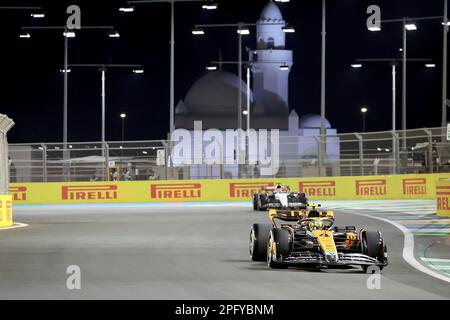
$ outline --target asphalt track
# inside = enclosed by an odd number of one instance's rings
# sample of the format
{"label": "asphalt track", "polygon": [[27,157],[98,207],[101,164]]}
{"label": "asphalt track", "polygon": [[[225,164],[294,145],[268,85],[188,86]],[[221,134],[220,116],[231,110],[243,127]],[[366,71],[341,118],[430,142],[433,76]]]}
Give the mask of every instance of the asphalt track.
{"label": "asphalt track", "polygon": [[[369,276],[357,268],[342,270],[307,270],[303,269],[269,270],[264,263],[253,263],[248,260],[248,231],[251,223],[268,221],[265,213],[254,213],[248,204],[220,205],[207,206],[136,206],[130,205],[108,206],[65,206],[24,207],[15,209],[15,220],[29,224],[29,227],[0,231],[0,299],[264,299],[450,299],[450,285],[414,269],[402,259],[403,234],[391,224],[341,211],[335,213],[339,225],[367,226],[371,229],[380,229],[384,235],[390,255],[390,264],[381,274],[381,290],[368,290],[366,283]],[[78,265],[81,269],[81,290],[67,290],[66,285],[66,268],[71,265]]]}

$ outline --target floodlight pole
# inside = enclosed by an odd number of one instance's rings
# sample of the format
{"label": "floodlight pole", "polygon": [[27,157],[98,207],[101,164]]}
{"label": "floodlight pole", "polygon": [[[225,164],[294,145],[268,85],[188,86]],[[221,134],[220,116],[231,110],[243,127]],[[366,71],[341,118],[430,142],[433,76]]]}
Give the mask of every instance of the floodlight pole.
{"label": "floodlight pole", "polygon": [[[322,38],[321,61],[321,125],[320,129],[319,150],[319,171],[318,169],[319,176],[322,176],[322,167],[324,159],[324,154],[326,151],[326,135],[325,127],[326,105],[326,0],[322,0]],[[325,141],[322,140],[325,136]]]}
{"label": "floodlight pole", "polygon": [[[446,128],[447,124],[447,74],[448,58],[447,54],[448,46],[448,24],[449,20],[448,19],[448,0],[444,0],[444,13],[443,44],[443,69],[442,73],[443,78],[442,83],[442,119],[441,126]],[[445,133],[443,137],[445,140]],[[443,131],[446,132],[446,130]]]}
{"label": "floodlight pole", "polygon": [[[397,58],[385,59],[387,58],[371,58],[369,59],[356,59],[355,61],[359,63],[362,62],[367,62],[371,63],[378,62],[376,63],[383,62],[389,62],[391,66],[392,78],[392,124],[393,140],[392,144],[393,156],[397,164],[397,151],[395,139],[396,133],[396,104],[397,94],[396,87],[397,79],[396,81],[397,69],[397,65],[400,61],[404,63],[404,58],[399,59]],[[405,62],[431,62],[433,59],[422,59],[406,59]],[[396,164],[394,167],[394,175],[397,171]]]}
{"label": "floodlight pole", "polygon": [[66,35],[64,38],[64,70],[63,74],[64,78],[64,86],[63,107],[63,139],[64,149],[66,149],[66,145],[68,141],[68,38]]}
{"label": "floodlight pole", "polygon": [[175,129],[175,73],[175,2],[212,2],[212,0],[142,0],[140,1],[128,1],[127,4],[137,4],[160,3],[170,3],[171,7],[171,25],[170,48],[170,110],[170,116],[169,133],[169,137],[171,137],[172,133]]}
{"label": "floodlight pole", "polygon": [[74,68],[72,67],[79,68],[77,67],[86,68],[98,68],[101,73],[101,90],[102,112],[101,137],[102,143],[106,143],[106,119],[105,121],[106,115],[106,74],[108,69],[113,68],[130,68],[128,69],[137,68],[142,68],[142,65],[136,64],[70,64],[67,68]]}
{"label": "floodlight pole", "polygon": [[[65,149],[68,139],[68,69],[68,37],[64,36],[64,83],[63,111],[63,143]],[[66,26],[28,26],[20,28],[23,30],[61,30],[65,32],[69,31]],[[79,29],[73,30],[75,31],[88,29],[93,30],[112,30],[115,28],[112,26],[83,26]]]}

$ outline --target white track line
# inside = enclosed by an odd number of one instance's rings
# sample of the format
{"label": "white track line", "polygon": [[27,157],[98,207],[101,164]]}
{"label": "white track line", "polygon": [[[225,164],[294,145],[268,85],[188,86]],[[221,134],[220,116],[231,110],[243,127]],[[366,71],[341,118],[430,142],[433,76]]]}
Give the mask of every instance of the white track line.
{"label": "white track line", "polygon": [[394,221],[391,221],[387,219],[379,217],[375,217],[370,215],[356,213],[350,212],[350,213],[358,215],[383,221],[390,224],[394,226],[398,229],[404,234],[404,238],[403,259],[410,265],[416,269],[431,276],[444,281],[450,283],[450,278],[440,273],[434,271],[426,267],[417,261],[414,255],[414,235],[407,228],[400,224]]}
{"label": "white track line", "polygon": [[28,225],[29,224],[15,222],[13,226],[0,228],[0,231],[14,229],[23,227],[27,227]]}

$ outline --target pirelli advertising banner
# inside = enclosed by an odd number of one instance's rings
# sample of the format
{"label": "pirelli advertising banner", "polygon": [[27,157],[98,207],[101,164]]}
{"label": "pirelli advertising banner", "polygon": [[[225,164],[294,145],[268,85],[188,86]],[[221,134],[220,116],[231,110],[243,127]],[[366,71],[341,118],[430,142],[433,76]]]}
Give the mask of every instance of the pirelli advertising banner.
{"label": "pirelli advertising banner", "polygon": [[10,227],[13,225],[12,206],[12,196],[10,195],[4,195],[0,194],[0,228],[6,227]]}
{"label": "pirelli advertising banner", "polygon": [[41,183],[11,184],[10,189],[14,204],[51,204],[96,203],[169,202],[237,201],[249,201],[254,193],[264,186],[272,186],[278,183],[291,186],[291,190],[306,192],[311,199],[318,200],[348,200],[381,199],[436,199],[436,186],[439,181],[450,178],[450,174],[427,174],[423,175],[347,177],[325,178],[289,178],[281,179],[225,180],[171,181],[133,181],[111,182],[61,183]]}
{"label": "pirelli advertising banner", "polygon": [[439,216],[446,217],[450,217],[450,179],[440,179],[437,184],[436,189],[436,199],[437,215]]}

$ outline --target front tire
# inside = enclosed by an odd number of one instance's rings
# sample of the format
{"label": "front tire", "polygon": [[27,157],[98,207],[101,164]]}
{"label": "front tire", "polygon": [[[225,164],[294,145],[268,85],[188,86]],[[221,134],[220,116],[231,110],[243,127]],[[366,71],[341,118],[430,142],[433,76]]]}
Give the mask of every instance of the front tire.
{"label": "front tire", "polygon": [[267,243],[271,229],[272,229],[272,225],[268,224],[255,224],[250,228],[249,249],[250,257],[252,261],[260,261],[262,262],[266,260],[267,251],[266,253]]}
{"label": "front tire", "polygon": [[[384,243],[383,237],[379,231],[364,231],[362,238],[362,253],[370,257],[377,259],[380,263],[385,264],[386,260],[386,246]],[[363,271],[367,273],[369,266],[365,265],[367,266],[362,266]],[[377,266],[381,272],[382,268],[383,270],[383,266]]]}
{"label": "front tire", "polygon": [[267,263],[269,268],[274,269],[280,269],[287,268],[287,266],[279,262],[284,257],[288,256],[292,252],[291,245],[291,237],[289,231],[284,229],[274,228],[270,233],[269,238],[267,244]]}

